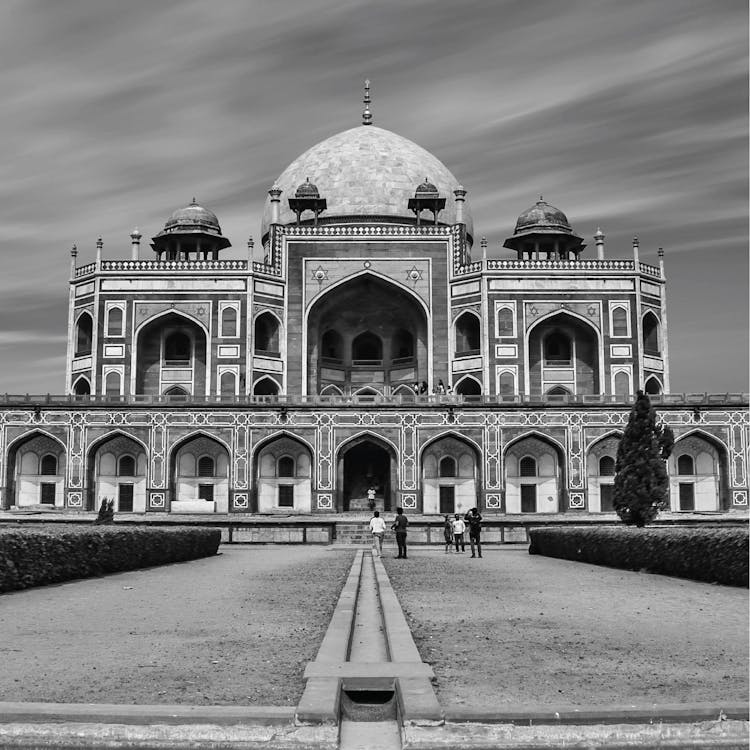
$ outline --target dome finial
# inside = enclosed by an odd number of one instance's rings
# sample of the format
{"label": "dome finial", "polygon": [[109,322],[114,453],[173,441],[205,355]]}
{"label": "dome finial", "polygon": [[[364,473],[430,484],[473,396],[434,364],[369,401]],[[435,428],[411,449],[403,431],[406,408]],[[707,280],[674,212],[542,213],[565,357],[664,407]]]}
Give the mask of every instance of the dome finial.
{"label": "dome finial", "polygon": [[364,85],[364,97],[363,102],[365,106],[362,116],[362,125],[372,125],[372,114],[370,110],[370,105],[371,101],[370,94],[370,83],[369,79],[366,79]]}
{"label": "dome finial", "polygon": [[197,202],[195,196],[193,196],[192,201],[190,205],[197,205]]}

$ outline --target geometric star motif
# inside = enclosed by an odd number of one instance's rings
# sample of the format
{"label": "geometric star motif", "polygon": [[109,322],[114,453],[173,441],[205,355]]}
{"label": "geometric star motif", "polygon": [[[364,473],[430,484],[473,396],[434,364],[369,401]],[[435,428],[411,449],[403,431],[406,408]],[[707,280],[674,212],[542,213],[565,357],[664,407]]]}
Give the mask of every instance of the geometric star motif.
{"label": "geometric star motif", "polygon": [[325,280],[328,280],[328,271],[319,265],[317,268],[312,271],[312,279],[320,283]]}
{"label": "geometric star motif", "polygon": [[406,272],[406,280],[414,283],[415,284],[423,278],[423,271],[419,269],[415,265]]}

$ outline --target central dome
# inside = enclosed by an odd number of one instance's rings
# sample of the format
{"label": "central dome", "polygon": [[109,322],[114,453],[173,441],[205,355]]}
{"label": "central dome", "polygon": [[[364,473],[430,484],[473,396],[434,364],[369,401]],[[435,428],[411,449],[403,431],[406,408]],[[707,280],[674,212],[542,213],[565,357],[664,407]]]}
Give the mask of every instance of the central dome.
{"label": "central dome", "polygon": [[[446,198],[446,207],[438,215],[439,224],[455,224],[456,212],[453,191],[460,183],[441,161],[412,141],[376,126],[362,125],[335,135],[315,145],[292,162],[276,181],[276,186],[281,189],[280,222],[284,224],[295,222],[296,217],[289,207],[288,200],[307,179],[318,187],[320,197],[327,200],[327,209],[320,217],[322,222],[369,220],[380,218],[388,220],[403,219],[403,223],[414,224],[415,218],[408,205],[416,190],[426,179],[439,190],[440,196]],[[271,217],[270,196],[264,207],[262,237],[266,237]],[[469,236],[473,235],[473,224],[468,202],[464,206],[464,218]]]}

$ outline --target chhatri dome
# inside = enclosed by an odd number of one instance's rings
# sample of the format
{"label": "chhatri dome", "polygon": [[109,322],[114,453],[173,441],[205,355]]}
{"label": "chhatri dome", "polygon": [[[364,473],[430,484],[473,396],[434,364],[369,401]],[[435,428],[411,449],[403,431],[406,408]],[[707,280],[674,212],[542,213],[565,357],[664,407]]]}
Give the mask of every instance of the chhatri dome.
{"label": "chhatri dome", "polygon": [[[390,223],[415,225],[415,216],[408,206],[418,187],[427,181],[446,199],[445,208],[438,214],[438,224],[449,225],[456,222],[456,206],[453,192],[460,182],[440,160],[413,142],[392,132],[370,124],[369,88],[364,101],[368,106],[363,115],[363,124],[329,137],[306,151],[289,165],[274,183],[282,192],[280,200],[280,220],[282,224],[293,223],[297,217],[287,202],[308,179],[318,188],[320,196],[327,200],[327,209],[320,215],[319,223],[350,223],[358,221],[383,221]],[[261,235],[265,240],[272,217],[270,196],[265,203]],[[470,240],[473,234],[473,223],[467,201],[462,212]]]}

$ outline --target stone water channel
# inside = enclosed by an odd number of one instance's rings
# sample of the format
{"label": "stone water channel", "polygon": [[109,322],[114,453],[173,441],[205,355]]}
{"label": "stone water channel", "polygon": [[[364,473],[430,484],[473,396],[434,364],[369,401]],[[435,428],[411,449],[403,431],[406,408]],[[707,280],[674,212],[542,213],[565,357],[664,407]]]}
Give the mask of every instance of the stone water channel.
{"label": "stone water channel", "polygon": [[431,667],[423,663],[380,558],[367,551],[358,551],[316,659],[308,665],[304,676],[306,686],[296,714],[297,721],[303,723],[339,723],[340,750],[356,750],[373,747],[389,750],[401,748],[401,724],[406,721],[431,724],[439,722],[443,716],[432,685],[433,673]]}

